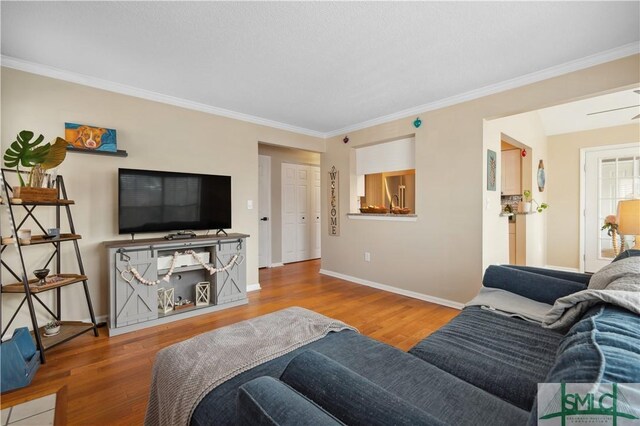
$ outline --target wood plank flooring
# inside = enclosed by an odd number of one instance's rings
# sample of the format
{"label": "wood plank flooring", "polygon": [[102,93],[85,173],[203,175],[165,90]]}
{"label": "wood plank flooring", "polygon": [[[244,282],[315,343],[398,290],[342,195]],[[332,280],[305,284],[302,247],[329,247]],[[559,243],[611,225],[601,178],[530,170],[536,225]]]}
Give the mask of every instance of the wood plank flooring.
{"label": "wood plank flooring", "polygon": [[390,293],[319,274],[320,262],[316,260],[291,264],[284,267],[260,270],[261,291],[250,293],[248,305],[109,338],[106,327],[100,329],[100,337],[86,334],[47,352],[47,363],[41,367],[31,385],[26,388],[3,394],[0,399],[2,408],[43,395],[50,394],[65,386],[67,399],[66,419],[68,424],[89,425],[128,424],[138,425],[143,423],[154,357],[160,349],[198,334],[233,323],[291,306],[301,306],[341,320],[356,327],[364,334],[404,350],[408,349],[457,315],[457,310]]}

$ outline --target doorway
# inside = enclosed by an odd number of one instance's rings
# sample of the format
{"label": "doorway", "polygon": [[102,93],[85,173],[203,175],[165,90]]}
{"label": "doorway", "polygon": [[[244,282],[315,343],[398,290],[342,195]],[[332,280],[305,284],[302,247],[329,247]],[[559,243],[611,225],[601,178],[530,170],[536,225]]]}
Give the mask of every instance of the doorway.
{"label": "doorway", "polygon": [[259,216],[260,220],[259,227],[259,268],[270,267],[272,263],[272,253],[271,249],[272,245],[271,208],[271,156],[259,155]]}
{"label": "doorway", "polygon": [[[258,148],[260,170],[259,177],[259,214],[257,218],[259,222],[259,267],[276,267],[283,266],[284,262],[289,262],[320,257],[320,175],[319,171],[320,161],[320,153],[264,143],[260,142]],[[307,209],[306,214],[301,215],[308,226],[309,235],[305,236],[283,231],[283,207],[284,199],[282,166],[285,163],[304,168],[313,165],[315,172],[309,172],[311,197],[303,207]],[[291,236],[295,236],[297,242],[305,243],[302,256],[292,258],[283,256],[284,247]]]}
{"label": "doorway", "polygon": [[[617,205],[620,200],[629,199],[640,196],[640,145],[635,143],[615,146],[605,146],[585,149],[581,149],[582,167],[581,202],[583,214],[581,218],[582,259],[583,265],[580,269],[586,272],[595,272],[610,263],[622,246],[622,242],[618,237],[615,247],[612,236],[608,235],[608,231],[601,229],[607,216],[617,214]],[[628,236],[625,242],[629,245],[632,237]]]}

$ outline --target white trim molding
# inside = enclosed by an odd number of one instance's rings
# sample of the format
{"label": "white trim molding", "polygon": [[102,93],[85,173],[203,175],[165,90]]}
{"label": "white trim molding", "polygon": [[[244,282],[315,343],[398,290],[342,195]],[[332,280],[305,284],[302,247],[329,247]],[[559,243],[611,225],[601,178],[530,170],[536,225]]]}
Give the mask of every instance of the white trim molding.
{"label": "white trim molding", "polygon": [[325,275],[362,285],[393,293],[436,304],[449,307],[460,310],[464,308],[465,304],[437,297],[402,289],[384,284],[379,283],[339,273],[324,269],[320,269],[319,273]]}
{"label": "white trim molding", "polygon": [[20,59],[8,56],[2,55],[0,65],[4,67],[78,84],[117,93],[153,101],[233,119],[315,137],[326,138],[324,133],[280,122],[234,111],[156,92],[98,78]]}
{"label": "white trim molding", "polygon": [[429,103],[410,108],[391,114],[344,127],[325,134],[325,138],[330,138],[399,119],[409,117],[487,96],[538,82],[569,73],[640,53],[640,46],[636,41],[619,47],[555,66],[480,88]]}
{"label": "white trim molding", "polygon": [[278,263],[272,263],[270,266],[270,268],[283,267],[284,265],[284,263],[280,262],[276,262]]}
{"label": "white trim molding", "polygon": [[261,285],[258,283],[254,283],[256,284],[247,284],[247,292],[250,292],[257,291],[261,290]]}

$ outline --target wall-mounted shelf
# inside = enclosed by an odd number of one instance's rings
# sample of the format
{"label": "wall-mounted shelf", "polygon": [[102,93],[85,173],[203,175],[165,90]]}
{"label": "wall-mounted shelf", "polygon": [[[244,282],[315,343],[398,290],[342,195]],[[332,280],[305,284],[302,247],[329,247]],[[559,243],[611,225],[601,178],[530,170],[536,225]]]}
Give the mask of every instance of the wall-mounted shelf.
{"label": "wall-mounted shelf", "polygon": [[67,147],[67,152],[72,152],[76,153],[96,155],[109,156],[123,157],[127,157],[128,155],[127,151],[123,150],[118,150],[115,152],[103,151],[91,150],[87,150]]}

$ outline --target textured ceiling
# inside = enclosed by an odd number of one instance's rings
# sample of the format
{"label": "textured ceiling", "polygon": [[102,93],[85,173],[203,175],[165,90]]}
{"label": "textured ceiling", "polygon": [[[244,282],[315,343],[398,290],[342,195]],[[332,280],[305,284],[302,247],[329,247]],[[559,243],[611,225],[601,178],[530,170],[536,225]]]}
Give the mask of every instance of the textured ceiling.
{"label": "textured ceiling", "polygon": [[400,3],[334,2],[1,2],[1,30],[3,55],[324,133],[460,94],[639,41],[640,37],[640,2],[406,2]]}
{"label": "textured ceiling", "polygon": [[640,132],[640,119],[634,117],[640,114],[640,94],[636,92],[639,88],[635,88],[564,104],[538,110],[546,135],[553,135],[607,127],[635,124]]}

